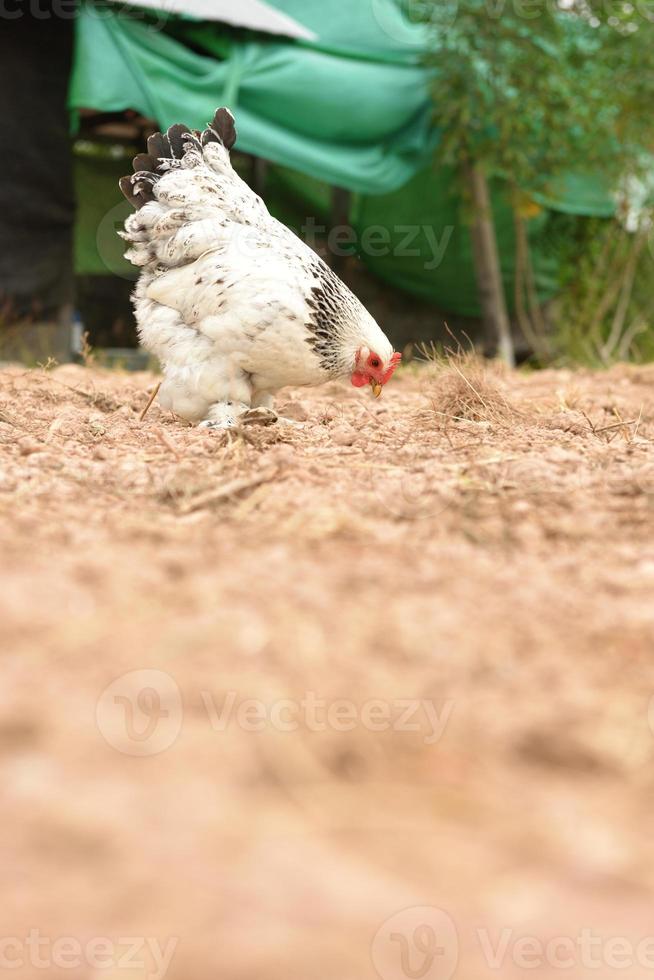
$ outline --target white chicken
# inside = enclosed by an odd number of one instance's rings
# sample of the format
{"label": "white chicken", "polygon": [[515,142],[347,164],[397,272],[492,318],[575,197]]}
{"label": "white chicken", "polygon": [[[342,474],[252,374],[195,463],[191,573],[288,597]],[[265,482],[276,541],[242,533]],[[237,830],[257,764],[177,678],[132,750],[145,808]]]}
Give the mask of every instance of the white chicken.
{"label": "white chicken", "polygon": [[262,200],[242,181],[231,165],[229,151],[237,138],[233,118],[227,108],[218,109],[210,126],[201,133],[180,124],[148,138],[148,153],[135,156],[132,175],[121,179],[121,190],[137,210],[127,218],[122,236],[131,245],[125,257],[142,269],[133,299],[140,340],[161,362],[164,377],[159,393],[160,404],[184,419],[210,427],[230,428],[250,409],[272,409],[273,394],[288,385],[316,385],[333,378],[350,377],[353,386],[370,385],[378,396],[401,359],[368,311],[316,253],[268,212]]}

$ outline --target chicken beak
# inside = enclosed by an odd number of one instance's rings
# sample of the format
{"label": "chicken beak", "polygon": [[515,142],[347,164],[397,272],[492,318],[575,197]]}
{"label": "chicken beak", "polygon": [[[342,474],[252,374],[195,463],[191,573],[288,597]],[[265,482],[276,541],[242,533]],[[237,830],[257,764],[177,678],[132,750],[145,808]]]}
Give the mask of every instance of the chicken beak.
{"label": "chicken beak", "polygon": [[379,382],[371,381],[371,385],[373,393],[375,397],[379,397],[382,392],[382,386]]}

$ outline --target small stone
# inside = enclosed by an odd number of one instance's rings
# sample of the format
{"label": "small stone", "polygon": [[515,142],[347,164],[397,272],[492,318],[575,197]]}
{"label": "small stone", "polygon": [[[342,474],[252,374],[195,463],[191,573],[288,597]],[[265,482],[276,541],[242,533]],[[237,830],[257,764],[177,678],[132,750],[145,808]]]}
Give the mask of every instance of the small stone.
{"label": "small stone", "polygon": [[331,439],[334,444],[342,446],[351,446],[355,441],[357,434],[353,429],[343,426],[334,426],[330,431]]}
{"label": "small stone", "polygon": [[553,430],[559,430],[570,433],[574,435],[586,435],[591,431],[589,426],[585,419],[577,413],[562,411],[556,413],[546,420],[544,424],[549,428]]}
{"label": "small stone", "polygon": [[310,417],[305,407],[301,401],[290,401],[279,407],[279,414],[284,417],[297,421],[305,421]]}
{"label": "small stone", "polygon": [[34,440],[27,437],[23,437],[18,442],[19,452],[21,456],[27,456],[31,454],[42,450],[42,446]]}

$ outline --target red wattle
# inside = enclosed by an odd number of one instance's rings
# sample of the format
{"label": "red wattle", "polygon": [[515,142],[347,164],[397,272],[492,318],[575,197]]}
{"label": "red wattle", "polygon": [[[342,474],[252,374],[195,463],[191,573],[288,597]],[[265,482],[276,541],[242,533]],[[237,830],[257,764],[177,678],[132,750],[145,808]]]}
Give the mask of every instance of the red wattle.
{"label": "red wattle", "polygon": [[382,384],[386,384],[392,375],[399,364],[401,360],[402,354],[399,352],[394,352],[391,358],[388,369],[380,380]]}

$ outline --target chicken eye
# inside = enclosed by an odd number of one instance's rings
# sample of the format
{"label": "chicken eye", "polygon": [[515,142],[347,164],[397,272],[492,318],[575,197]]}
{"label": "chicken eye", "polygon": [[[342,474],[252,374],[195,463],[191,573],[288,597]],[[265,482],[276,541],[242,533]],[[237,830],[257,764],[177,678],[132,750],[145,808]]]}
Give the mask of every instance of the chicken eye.
{"label": "chicken eye", "polygon": [[378,368],[380,365],[380,361],[376,358],[375,358],[371,360],[370,365],[374,368]]}

